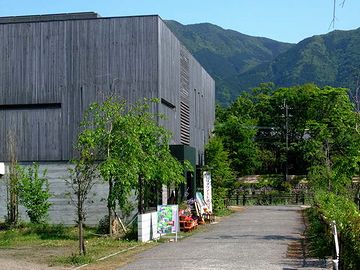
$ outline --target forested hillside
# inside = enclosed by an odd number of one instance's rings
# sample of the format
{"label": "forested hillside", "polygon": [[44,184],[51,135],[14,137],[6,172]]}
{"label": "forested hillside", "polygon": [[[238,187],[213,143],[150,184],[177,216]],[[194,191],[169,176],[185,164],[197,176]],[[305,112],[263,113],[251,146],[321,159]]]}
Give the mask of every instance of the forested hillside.
{"label": "forested hillside", "polygon": [[226,30],[214,25],[206,23],[187,25],[183,25],[175,21],[167,21],[166,23],[197,59],[216,80],[216,97],[218,102],[222,104],[228,104],[236,98],[241,92],[246,91],[264,82],[274,82],[276,86],[285,87],[312,82],[320,86],[346,87],[353,90],[359,85],[360,71],[360,29],[348,31],[334,31],[324,35],[313,36],[302,41],[295,45],[276,41],[265,38],[248,36],[232,30]]}
{"label": "forested hillside", "polygon": [[293,45],[265,38],[248,36],[232,30],[226,30],[218,26],[208,23],[204,23],[189,25],[183,25],[175,21],[165,21],[171,29],[216,81],[216,99],[221,103],[227,103],[232,100],[243,90],[239,84],[237,76],[252,69],[263,63],[270,63],[275,57],[289,49]]}
{"label": "forested hillside", "polygon": [[312,82],[320,86],[324,86],[328,85],[336,87],[345,87],[353,90],[358,82],[360,74],[360,28],[352,31],[334,31],[325,35],[313,36],[302,41],[285,52],[276,57],[271,63],[264,63],[250,70],[239,75],[238,80],[244,89],[252,88],[261,82],[268,81],[274,82],[278,86],[289,86],[302,84]]}

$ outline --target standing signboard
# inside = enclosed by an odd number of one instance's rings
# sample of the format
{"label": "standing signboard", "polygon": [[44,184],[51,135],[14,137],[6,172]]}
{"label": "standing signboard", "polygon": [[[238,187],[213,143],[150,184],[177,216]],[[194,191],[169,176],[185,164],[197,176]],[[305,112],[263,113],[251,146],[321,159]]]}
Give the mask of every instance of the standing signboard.
{"label": "standing signboard", "polygon": [[204,198],[205,202],[208,207],[209,211],[212,212],[212,191],[211,180],[211,176],[210,172],[203,172],[203,176],[204,194]]}
{"label": "standing signboard", "polygon": [[178,205],[158,205],[157,208],[158,218],[157,231],[160,235],[174,233],[176,234],[176,242],[177,240],[177,234],[179,227],[179,218]]}

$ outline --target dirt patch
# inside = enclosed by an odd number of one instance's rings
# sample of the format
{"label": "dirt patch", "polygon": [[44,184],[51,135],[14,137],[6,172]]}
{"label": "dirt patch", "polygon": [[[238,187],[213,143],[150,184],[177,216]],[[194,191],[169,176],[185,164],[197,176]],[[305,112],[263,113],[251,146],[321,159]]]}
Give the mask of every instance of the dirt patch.
{"label": "dirt patch", "polygon": [[38,264],[19,260],[13,258],[9,259],[0,258],[0,270],[10,270],[8,269],[15,270],[61,270],[70,269],[68,268],[54,267],[50,267],[46,265],[42,264]]}
{"label": "dirt patch", "polygon": [[229,210],[236,212],[244,212],[245,211],[245,207],[239,206],[229,206],[229,208],[228,206]]}
{"label": "dirt patch", "polygon": [[[65,256],[78,253],[72,246],[57,246],[51,247],[46,244],[38,246],[25,246],[6,248],[0,249],[0,270],[60,270],[76,269],[76,267],[53,266],[54,257]],[[130,250],[123,249],[125,251],[115,255],[101,261],[97,261],[85,266],[81,266],[80,269],[89,270],[106,270],[117,269],[121,266],[126,264],[134,260],[135,255],[156,245],[154,242],[149,244],[141,244]],[[120,250],[113,250],[114,254]]]}
{"label": "dirt patch", "polygon": [[52,269],[56,270],[61,269],[70,269],[63,267],[50,267],[52,258],[59,256],[70,251],[68,247],[53,247],[53,248],[46,246],[33,246],[27,247],[21,246],[23,247],[10,248],[4,249],[0,249],[0,269],[21,269],[26,270],[41,269]]}
{"label": "dirt patch", "polygon": [[114,270],[127,264],[135,260],[136,259],[136,255],[154,246],[155,245],[151,245],[145,244],[146,245],[141,245],[135,248],[124,253],[121,253],[104,260],[95,262],[85,266],[82,267],[78,270]]}

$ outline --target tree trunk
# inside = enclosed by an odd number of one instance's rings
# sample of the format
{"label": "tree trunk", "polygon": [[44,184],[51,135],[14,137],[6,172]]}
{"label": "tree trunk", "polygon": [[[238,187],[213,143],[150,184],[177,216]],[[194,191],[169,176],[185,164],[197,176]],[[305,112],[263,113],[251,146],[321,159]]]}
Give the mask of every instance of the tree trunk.
{"label": "tree trunk", "polygon": [[78,230],[79,236],[79,253],[82,257],[82,255],[86,255],[86,252],[84,239],[83,224],[83,220],[81,219],[79,219],[79,225],[78,223],[79,228],[79,232]]}
{"label": "tree trunk", "polygon": [[138,212],[139,214],[143,214],[143,183],[142,179],[143,180],[141,176],[139,176],[138,181],[139,186],[138,203]]}
{"label": "tree trunk", "polygon": [[78,226],[79,244],[79,252],[80,256],[86,255],[86,253],[84,239],[83,224],[84,220],[83,205],[80,193],[80,191],[78,191]]}
{"label": "tree trunk", "polygon": [[9,148],[10,160],[9,172],[8,191],[8,222],[12,225],[16,225],[18,220],[18,188],[17,190],[18,182],[18,176],[19,178],[18,172],[16,154],[16,142],[15,137],[12,131],[9,131],[8,136],[9,144],[10,150]]}
{"label": "tree trunk", "polygon": [[109,180],[109,188],[108,201],[107,205],[108,209],[109,225],[109,234],[111,238],[112,236],[112,231],[113,213],[112,211],[113,207],[112,195],[113,189],[113,181],[111,177]]}
{"label": "tree trunk", "polygon": [[15,171],[15,167],[13,167],[17,165],[11,165],[11,169],[9,183],[9,211],[8,222],[13,225],[16,225],[18,220],[18,202],[17,183],[18,181],[17,176]]}

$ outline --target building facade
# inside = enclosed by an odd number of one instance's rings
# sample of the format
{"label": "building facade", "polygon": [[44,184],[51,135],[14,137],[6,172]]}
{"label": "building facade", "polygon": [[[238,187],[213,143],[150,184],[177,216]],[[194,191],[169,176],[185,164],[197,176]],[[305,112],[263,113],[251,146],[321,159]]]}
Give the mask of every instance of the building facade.
{"label": "building facade", "polygon": [[[55,193],[53,207],[65,207],[64,195],[56,183],[61,186],[68,162],[74,157],[73,145],[79,129],[79,125],[84,112],[91,103],[103,101],[107,96],[114,94],[123,98],[129,103],[133,103],[144,98],[158,98],[161,102],[153,106],[153,112],[164,114],[166,118],[158,121],[173,133],[170,144],[194,149],[194,161],[198,166],[204,163],[204,147],[213,128],[215,116],[215,82],[169,29],[159,16],[144,16],[103,18],[94,13],[80,13],[33,16],[7,17],[0,18],[0,161],[8,162],[10,158],[11,146],[14,140],[16,158],[22,163],[39,162],[42,168],[47,168],[52,187]],[[0,208],[0,217],[4,210]]]}

